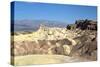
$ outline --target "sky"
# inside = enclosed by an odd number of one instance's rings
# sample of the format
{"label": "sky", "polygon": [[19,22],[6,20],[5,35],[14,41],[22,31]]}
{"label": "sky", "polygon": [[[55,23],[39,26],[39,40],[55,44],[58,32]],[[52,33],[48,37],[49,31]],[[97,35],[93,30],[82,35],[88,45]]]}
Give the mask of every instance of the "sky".
{"label": "sky", "polygon": [[85,6],[75,5],[61,4],[55,4],[45,3],[31,2],[16,2],[18,1],[14,2],[14,20],[47,20],[60,21],[64,22],[71,23],[75,22],[75,20],[84,19],[97,20],[97,7],[95,6]]}

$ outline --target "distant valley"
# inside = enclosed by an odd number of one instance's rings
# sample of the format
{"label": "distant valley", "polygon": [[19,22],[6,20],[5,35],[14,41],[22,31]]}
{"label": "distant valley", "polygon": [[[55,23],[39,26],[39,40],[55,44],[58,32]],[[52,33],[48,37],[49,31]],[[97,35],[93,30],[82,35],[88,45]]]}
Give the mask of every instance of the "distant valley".
{"label": "distant valley", "polygon": [[40,25],[41,24],[42,24],[48,27],[57,27],[62,28],[66,27],[67,24],[64,22],[55,21],[45,20],[15,20],[15,21],[11,23],[13,27],[14,24],[14,32],[25,31],[37,31],[39,29]]}

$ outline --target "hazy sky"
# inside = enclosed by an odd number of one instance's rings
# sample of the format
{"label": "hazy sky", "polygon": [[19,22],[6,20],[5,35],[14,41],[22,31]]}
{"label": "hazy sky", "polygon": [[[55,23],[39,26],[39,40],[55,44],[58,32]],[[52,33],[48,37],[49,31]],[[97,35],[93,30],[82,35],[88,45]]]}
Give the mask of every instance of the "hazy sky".
{"label": "hazy sky", "polygon": [[29,2],[14,2],[15,6],[14,4],[15,9],[14,7],[15,11],[14,9],[15,16],[15,20],[21,20],[25,19],[30,20],[50,20],[61,21],[71,23],[76,21],[74,20],[83,19],[91,19],[96,20],[97,18],[97,7],[95,6],[86,6],[72,5],[56,4],[41,3],[31,2],[33,3]]}

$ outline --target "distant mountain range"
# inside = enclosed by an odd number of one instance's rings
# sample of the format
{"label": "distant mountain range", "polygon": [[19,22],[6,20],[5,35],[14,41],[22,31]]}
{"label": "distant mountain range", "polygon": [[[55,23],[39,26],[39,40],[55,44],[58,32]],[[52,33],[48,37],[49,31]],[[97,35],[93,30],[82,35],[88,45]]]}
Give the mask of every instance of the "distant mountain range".
{"label": "distant mountain range", "polygon": [[43,20],[17,20],[11,23],[12,27],[14,24],[14,32],[19,31],[35,31],[39,29],[40,25],[41,24],[42,24],[49,27],[58,27],[63,28],[61,27],[66,27],[68,25],[64,22],[55,21]]}

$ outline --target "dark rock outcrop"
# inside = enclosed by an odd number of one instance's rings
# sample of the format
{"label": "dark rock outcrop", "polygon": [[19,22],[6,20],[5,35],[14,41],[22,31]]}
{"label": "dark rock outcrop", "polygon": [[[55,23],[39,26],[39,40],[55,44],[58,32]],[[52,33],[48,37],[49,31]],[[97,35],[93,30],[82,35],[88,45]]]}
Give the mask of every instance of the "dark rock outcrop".
{"label": "dark rock outcrop", "polygon": [[76,29],[76,24],[69,24],[68,26],[67,24],[67,29],[71,30]]}
{"label": "dark rock outcrop", "polygon": [[97,30],[97,21],[89,20],[85,19],[87,20],[78,20],[74,23],[76,24],[71,24],[67,25],[67,29],[72,30],[77,28],[83,30]]}

